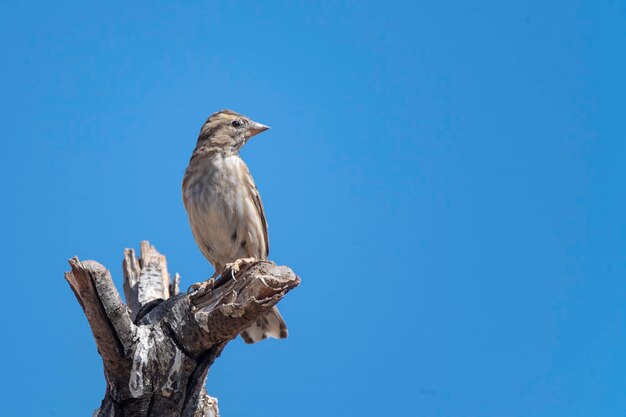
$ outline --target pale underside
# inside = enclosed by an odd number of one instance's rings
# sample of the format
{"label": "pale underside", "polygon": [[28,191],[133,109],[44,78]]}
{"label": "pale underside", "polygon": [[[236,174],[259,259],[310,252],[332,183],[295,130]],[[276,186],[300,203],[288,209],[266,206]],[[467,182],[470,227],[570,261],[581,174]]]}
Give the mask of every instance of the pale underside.
{"label": "pale underside", "polygon": [[189,182],[184,199],[194,237],[203,254],[213,265],[218,273],[229,263],[241,258],[267,259],[268,252],[267,237],[267,229],[259,195],[251,175],[243,160],[238,155],[222,156],[217,154],[205,157],[201,164],[196,164],[189,173]]}

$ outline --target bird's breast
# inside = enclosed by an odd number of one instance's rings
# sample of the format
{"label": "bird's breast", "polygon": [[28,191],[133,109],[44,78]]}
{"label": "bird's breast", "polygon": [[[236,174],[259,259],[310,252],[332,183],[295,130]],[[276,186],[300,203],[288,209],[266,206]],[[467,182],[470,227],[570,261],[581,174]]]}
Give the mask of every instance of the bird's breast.
{"label": "bird's breast", "polygon": [[216,156],[203,160],[198,164],[190,165],[183,188],[183,197],[194,236],[202,252],[214,265],[217,263],[223,265],[243,257],[264,258],[265,248],[262,221],[251,197],[248,182],[245,177],[248,172],[244,162],[237,156],[224,157]]}

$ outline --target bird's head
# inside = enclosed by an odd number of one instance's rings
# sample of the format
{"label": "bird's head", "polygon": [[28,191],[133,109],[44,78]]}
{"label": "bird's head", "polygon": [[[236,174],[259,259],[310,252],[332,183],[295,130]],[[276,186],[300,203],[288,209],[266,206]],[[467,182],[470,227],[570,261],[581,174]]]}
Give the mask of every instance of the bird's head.
{"label": "bird's head", "polygon": [[222,151],[236,153],[252,137],[268,129],[268,126],[255,122],[247,117],[230,110],[222,110],[211,115],[203,125],[198,139],[198,143],[202,142],[211,148],[215,148]]}

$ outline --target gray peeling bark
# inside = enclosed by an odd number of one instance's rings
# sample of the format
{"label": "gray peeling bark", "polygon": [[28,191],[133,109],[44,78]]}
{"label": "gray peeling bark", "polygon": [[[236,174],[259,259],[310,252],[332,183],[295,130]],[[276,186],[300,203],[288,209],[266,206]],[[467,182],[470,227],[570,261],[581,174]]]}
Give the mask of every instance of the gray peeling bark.
{"label": "gray peeling bark", "polygon": [[207,281],[185,294],[178,294],[179,278],[177,273],[171,282],[165,258],[144,240],[141,244],[141,258],[137,260],[134,250],[126,249],[123,263],[126,304],[123,303],[108,270],[95,261],[80,261],[76,257],[69,260],[71,271],[64,274],[87,318],[103,361],[107,386],[105,396],[99,409],[93,415],[99,417],[218,417],[217,400],[208,395],[205,388],[207,372],[227,343],[274,305],[290,290],[298,285],[301,280],[289,268],[266,261],[247,260],[231,266],[215,282]]}

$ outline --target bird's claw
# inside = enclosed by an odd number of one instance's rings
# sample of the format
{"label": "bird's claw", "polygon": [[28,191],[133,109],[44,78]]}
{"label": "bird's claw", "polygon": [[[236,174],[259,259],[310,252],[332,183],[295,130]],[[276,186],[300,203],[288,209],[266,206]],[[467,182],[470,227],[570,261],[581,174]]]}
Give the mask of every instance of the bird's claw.
{"label": "bird's claw", "polygon": [[226,268],[224,269],[229,269],[231,270],[233,274],[235,274],[241,270],[242,266],[244,266],[248,265],[257,261],[257,259],[253,258],[241,258],[239,259],[238,259],[234,262],[226,264]]}

